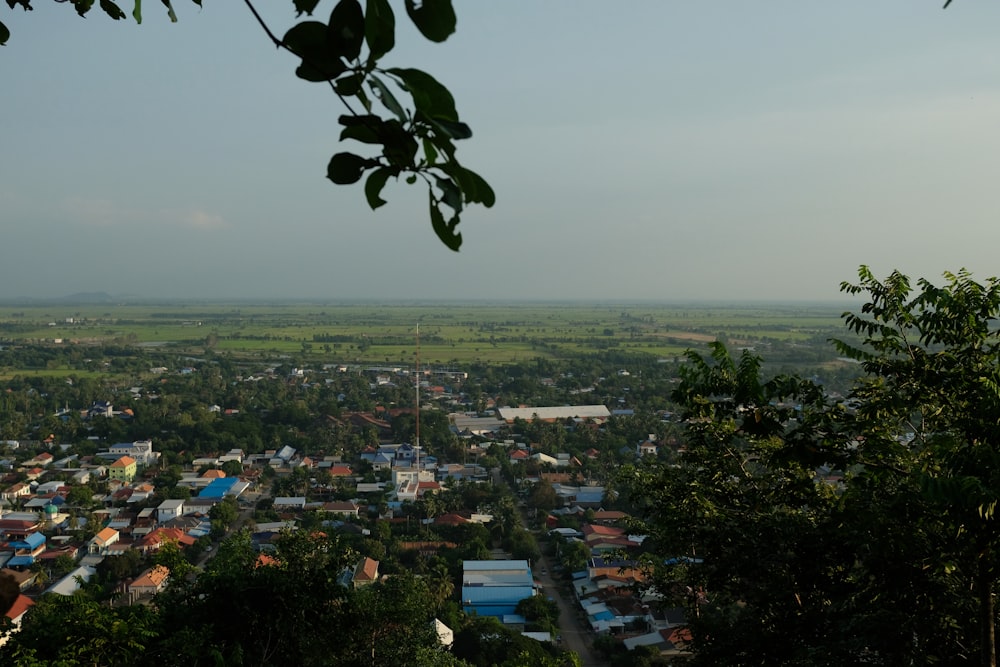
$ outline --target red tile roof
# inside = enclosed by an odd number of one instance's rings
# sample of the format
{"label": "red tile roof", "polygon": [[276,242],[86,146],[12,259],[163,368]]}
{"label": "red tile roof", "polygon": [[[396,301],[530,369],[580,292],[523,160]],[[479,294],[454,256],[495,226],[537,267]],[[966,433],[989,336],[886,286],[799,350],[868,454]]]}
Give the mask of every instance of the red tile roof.
{"label": "red tile roof", "polygon": [[359,566],[354,578],[357,581],[374,581],[377,576],[378,572],[379,561],[374,560],[366,556]]}
{"label": "red tile roof", "polygon": [[15,621],[21,617],[35,602],[23,594],[19,594],[11,608],[6,612],[5,616],[13,621]]}

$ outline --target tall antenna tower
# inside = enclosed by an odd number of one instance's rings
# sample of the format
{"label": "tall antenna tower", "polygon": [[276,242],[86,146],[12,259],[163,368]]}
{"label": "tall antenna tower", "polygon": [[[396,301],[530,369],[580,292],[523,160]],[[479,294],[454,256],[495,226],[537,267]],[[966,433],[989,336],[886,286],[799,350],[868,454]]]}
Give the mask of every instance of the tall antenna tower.
{"label": "tall antenna tower", "polygon": [[417,323],[416,328],[415,380],[416,402],[415,448],[416,454],[416,467],[418,475],[420,470],[419,460],[420,454],[420,355],[419,323]]}

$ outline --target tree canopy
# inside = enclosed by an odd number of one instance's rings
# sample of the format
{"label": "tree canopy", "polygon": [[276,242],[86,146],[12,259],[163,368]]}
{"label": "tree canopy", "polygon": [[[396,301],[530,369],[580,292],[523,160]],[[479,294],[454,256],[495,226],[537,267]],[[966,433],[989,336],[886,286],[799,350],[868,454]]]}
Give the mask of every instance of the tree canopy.
{"label": "tree canopy", "polygon": [[635,498],[641,498],[650,535],[647,561],[661,594],[690,608],[698,664],[963,664],[996,665],[995,630],[1000,538],[995,517],[1000,459],[997,447],[1000,418],[1000,285],[993,277],[979,284],[966,271],[946,275],[942,287],[895,272],[882,281],[862,266],[857,283],[843,283],[842,291],[867,297],[859,312],[843,315],[848,329],[860,336],[860,342],[835,342],[841,353],[859,361],[865,373],[848,397],[832,396],[816,384],[793,377],[761,378],[760,359],[747,350],[735,359],[717,342],[709,359],[692,353],[674,397],[684,410],[686,441],[680,461],[631,468],[624,474]]}

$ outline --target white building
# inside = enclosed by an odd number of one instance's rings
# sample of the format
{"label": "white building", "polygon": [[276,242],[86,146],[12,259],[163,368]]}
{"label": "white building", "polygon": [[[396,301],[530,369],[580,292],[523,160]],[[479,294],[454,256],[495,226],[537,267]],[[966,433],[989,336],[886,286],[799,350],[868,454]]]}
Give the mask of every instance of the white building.
{"label": "white building", "polygon": [[160,523],[164,523],[173,519],[178,518],[184,514],[184,505],[185,501],[181,499],[166,499],[157,508],[157,519]]}

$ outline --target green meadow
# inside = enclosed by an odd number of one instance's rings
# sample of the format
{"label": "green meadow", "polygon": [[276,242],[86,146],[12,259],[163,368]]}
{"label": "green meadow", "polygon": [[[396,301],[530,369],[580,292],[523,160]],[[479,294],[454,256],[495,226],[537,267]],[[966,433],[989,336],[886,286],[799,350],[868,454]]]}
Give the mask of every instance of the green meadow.
{"label": "green meadow", "polygon": [[786,351],[828,348],[828,338],[845,335],[840,316],[847,306],[830,304],[747,304],[557,303],[323,303],[228,304],[202,303],[0,306],[0,345],[136,345],[188,354],[203,354],[207,349],[237,357],[306,359],[331,363],[414,363],[419,353],[421,363],[512,363],[541,357],[554,358],[611,350],[673,358],[690,349],[704,349],[708,341],[721,340],[732,346]]}

